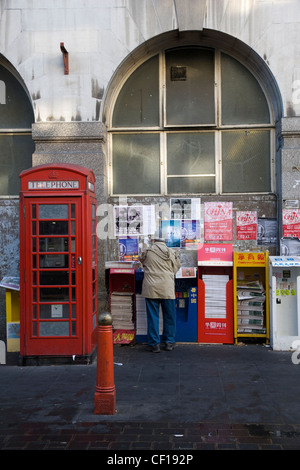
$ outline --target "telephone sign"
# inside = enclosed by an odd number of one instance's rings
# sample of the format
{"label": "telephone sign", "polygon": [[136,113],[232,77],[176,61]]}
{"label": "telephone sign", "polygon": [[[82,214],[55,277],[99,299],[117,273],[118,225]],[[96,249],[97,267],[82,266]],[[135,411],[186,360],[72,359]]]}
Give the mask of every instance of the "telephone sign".
{"label": "telephone sign", "polygon": [[48,189],[52,190],[59,189],[79,189],[79,181],[29,181],[28,184],[28,189]]}

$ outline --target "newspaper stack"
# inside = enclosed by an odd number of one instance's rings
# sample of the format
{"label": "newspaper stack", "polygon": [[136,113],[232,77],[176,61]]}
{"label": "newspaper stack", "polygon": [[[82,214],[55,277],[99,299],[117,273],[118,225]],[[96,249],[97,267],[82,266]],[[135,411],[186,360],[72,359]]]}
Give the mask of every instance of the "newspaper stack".
{"label": "newspaper stack", "polygon": [[[147,335],[147,322],[146,303],[145,298],[140,295],[141,294],[136,294],[136,335]],[[163,325],[162,318],[161,305],[160,308],[159,330],[160,335],[161,334],[162,334]]]}
{"label": "newspaper stack", "polygon": [[133,293],[117,292],[112,292],[111,297],[111,313],[113,321],[113,329],[117,329],[134,330],[133,315]]}
{"label": "newspaper stack", "polygon": [[266,298],[264,289],[260,281],[238,281],[237,286],[237,329],[238,333],[263,334],[266,332],[264,311],[265,300]]}
{"label": "newspaper stack", "polygon": [[229,280],[229,275],[203,275],[202,279],[205,284],[205,318],[226,318],[226,286]]}

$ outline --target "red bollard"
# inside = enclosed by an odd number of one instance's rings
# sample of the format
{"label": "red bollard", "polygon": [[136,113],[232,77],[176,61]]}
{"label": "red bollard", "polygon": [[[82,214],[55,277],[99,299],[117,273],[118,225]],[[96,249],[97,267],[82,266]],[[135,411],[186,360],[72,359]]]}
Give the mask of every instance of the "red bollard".
{"label": "red bollard", "polygon": [[98,319],[98,339],[97,362],[97,372],[96,389],[94,397],[94,414],[111,415],[115,413],[116,403],[116,392],[114,382],[113,346],[112,321],[112,316],[108,313],[100,313]]}

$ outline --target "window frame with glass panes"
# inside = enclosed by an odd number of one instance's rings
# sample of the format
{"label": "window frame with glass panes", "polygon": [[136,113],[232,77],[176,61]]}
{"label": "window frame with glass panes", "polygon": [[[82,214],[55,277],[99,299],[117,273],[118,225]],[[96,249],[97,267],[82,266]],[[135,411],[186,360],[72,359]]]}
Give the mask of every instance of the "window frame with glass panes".
{"label": "window frame with glass panes", "polygon": [[109,158],[109,187],[111,195],[137,195],[208,194],[270,193],[274,191],[274,172],[272,158],[274,151],[275,128],[270,105],[261,84],[249,69],[235,58],[220,50],[195,46],[165,50],[137,64],[122,80],[116,93],[108,124]]}

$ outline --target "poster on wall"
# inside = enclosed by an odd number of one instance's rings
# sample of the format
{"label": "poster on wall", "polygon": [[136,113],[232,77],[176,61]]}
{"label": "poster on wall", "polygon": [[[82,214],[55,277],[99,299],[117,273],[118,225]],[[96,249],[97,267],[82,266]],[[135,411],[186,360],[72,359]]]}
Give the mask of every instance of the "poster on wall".
{"label": "poster on wall", "polygon": [[197,249],[198,245],[200,242],[201,233],[200,232],[200,221],[198,220],[190,220],[185,219],[181,220],[181,248],[192,249]]}
{"label": "poster on wall", "polygon": [[175,279],[190,278],[195,278],[197,275],[197,268],[195,267],[181,267],[177,272],[175,276],[177,278]]}
{"label": "poster on wall", "polygon": [[155,208],[153,205],[147,206],[125,206],[119,205],[114,207],[114,232],[115,236],[146,235],[150,235],[155,233]]}
{"label": "poster on wall", "polygon": [[170,219],[195,219],[200,220],[201,198],[171,198],[170,203]]}
{"label": "poster on wall", "polygon": [[300,209],[283,209],[282,215],[283,223],[283,237],[300,238]]}
{"label": "poster on wall", "polygon": [[166,240],[166,245],[169,247],[180,247],[181,239],[181,221],[179,220],[167,220],[165,221],[161,221],[161,231],[160,236]]}
{"label": "poster on wall", "polygon": [[237,211],[236,216],[236,220],[237,240],[257,240],[257,211]]}
{"label": "poster on wall", "polygon": [[143,233],[143,211],[142,206],[115,206],[114,209],[115,236],[120,236],[124,235],[126,236],[131,234],[135,235],[139,235]]}
{"label": "poster on wall", "polygon": [[298,238],[282,238],[280,241],[280,255],[285,256],[299,256],[300,254],[300,239]]}
{"label": "poster on wall", "polygon": [[138,237],[120,237],[119,240],[119,260],[122,261],[137,261],[138,259],[138,251],[139,247],[138,242]]}
{"label": "poster on wall", "polygon": [[257,244],[260,245],[267,245],[276,246],[277,240],[277,219],[275,218],[258,218],[257,229]]}
{"label": "poster on wall", "polygon": [[205,241],[231,241],[233,238],[233,202],[204,202],[204,237]]}

